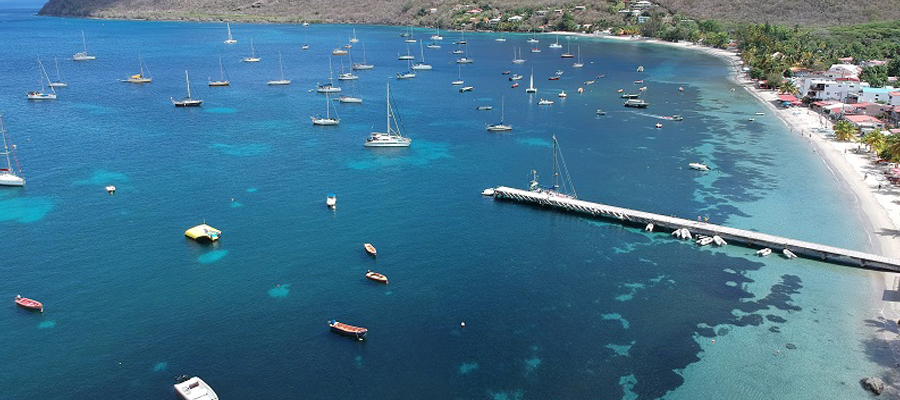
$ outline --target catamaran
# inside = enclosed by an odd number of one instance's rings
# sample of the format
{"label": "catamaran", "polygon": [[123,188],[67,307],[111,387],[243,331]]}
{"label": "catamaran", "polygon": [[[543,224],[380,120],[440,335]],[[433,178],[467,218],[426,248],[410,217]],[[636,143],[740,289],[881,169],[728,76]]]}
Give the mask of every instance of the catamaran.
{"label": "catamaran", "polygon": [[26,93],[27,100],[54,100],[58,98],[53,87],[49,87],[51,92],[47,93],[44,91],[45,87],[45,82],[49,83],[49,79],[42,63],[39,58],[38,60],[37,60],[41,74],[40,79],[40,83],[41,87],[40,91],[30,91]]}
{"label": "catamaran", "polygon": [[279,51],[279,57],[280,71],[281,75],[280,79],[272,80],[268,81],[268,85],[272,86],[283,85],[290,85],[292,81],[287,79],[285,79],[283,66],[282,55]]}
{"label": "catamaran", "polygon": [[454,85],[460,85],[464,84],[464,82],[461,78],[461,64],[458,64],[458,79],[451,82],[453,86]]}
{"label": "catamaran", "polygon": [[95,60],[97,56],[88,55],[86,48],[86,41],[84,31],[82,31],[83,47],[83,52],[81,52],[74,54],[72,60],[75,61],[82,61]]}
{"label": "catamaran", "polygon": [[518,53],[517,54],[515,47],[514,49],[514,57],[512,61],[513,64],[520,64],[525,63],[526,60],[522,58],[521,53],[521,48],[518,49]]}
{"label": "catamaran", "polygon": [[[0,186],[16,186],[20,187],[25,185],[25,180],[22,176],[21,168],[15,156],[15,153],[10,151],[9,146],[9,139],[1,114],[0,117],[0,136],[2,136],[3,146],[3,153],[0,154],[4,156],[7,164],[5,169],[0,169]],[[18,171],[18,174],[13,170],[10,155],[13,155],[12,160],[14,160]],[[12,149],[16,149],[14,145]]]}
{"label": "catamaran", "polygon": [[[330,93],[326,92],[326,114],[325,118],[312,116],[311,118],[313,125],[324,126],[335,126],[339,124],[340,120],[339,118],[332,118],[330,115],[330,110],[332,106],[330,98]],[[337,111],[335,110],[335,111],[337,115]]]}
{"label": "catamaran", "polygon": [[329,83],[317,86],[316,91],[319,93],[341,93],[341,88],[333,85],[333,71],[332,62],[329,57]]}
{"label": "catamaran", "polygon": [[412,65],[411,68],[413,70],[430,70],[432,69],[432,65],[426,63],[426,62],[424,54],[424,47],[423,49],[422,44],[420,41],[420,51],[422,60]]}
{"label": "catamaran", "polygon": [[189,76],[187,70],[185,70],[186,84],[187,91],[187,95],[184,99],[176,100],[170,96],[170,98],[174,106],[179,107],[197,107],[202,104],[203,100],[197,99],[193,99],[191,96]]}
{"label": "catamaran", "polygon": [[364,42],[362,45],[363,49],[363,62],[361,63],[353,63],[352,65],[352,69],[355,70],[369,70],[374,68],[374,65],[372,64],[367,63],[366,56],[366,50]]}
{"label": "catamaran", "polygon": [[55,57],[54,61],[57,74],[57,80],[49,82],[49,86],[53,88],[60,87],[68,87],[67,83],[63,82],[61,78],[58,60]]}
{"label": "catamaran", "polygon": [[534,87],[533,74],[533,68],[532,68],[529,87],[524,91],[527,93],[537,93],[537,89]]}
{"label": "catamaran", "polygon": [[505,97],[502,97],[501,106],[501,119],[499,123],[495,124],[491,124],[487,125],[487,131],[491,132],[495,132],[512,131],[512,126],[504,123],[505,111]]}
{"label": "catamaran", "polygon": [[139,63],[140,73],[133,75],[126,79],[122,80],[122,82],[129,83],[139,84],[150,83],[152,82],[152,78],[149,73],[149,67],[147,70],[147,75],[145,75],[144,66],[140,54],[138,54],[138,59]]}
{"label": "catamaran", "polygon": [[553,49],[562,48],[562,46],[563,45],[559,44],[559,36],[557,33],[556,38],[556,42],[549,45],[548,47]]}
{"label": "catamaran", "polygon": [[584,66],[583,60],[582,60],[580,52],[580,46],[578,46],[577,49],[577,61],[573,64],[573,68],[583,68]]}
{"label": "catamaran", "polygon": [[[541,188],[538,182],[537,170],[531,170],[533,177],[528,189],[533,192],[546,193],[552,196],[571,198],[573,199],[577,198],[577,193],[575,190],[574,184],[568,171],[563,157],[559,149],[557,138],[554,134],[552,137],[553,145],[553,166],[554,170],[553,177],[553,185],[548,188]],[[564,174],[561,177],[561,172]]]}
{"label": "catamaran", "polygon": [[232,44],[237,43],[237,40],[233,39],[230,27],[230,23],[227,23],[227,27],[228,37],[224,42],[226,44]]}
{"label": "catamaran", "polygon": [[411,139],[402,135],[400,119],[394,114],[392,106],[389,85],[388,81],[386,88],[386,108],[387,112],[386,121],[386,132],[371,132],[369,137],[364,144],[365,147],[410,147]]}
{"label": "catamaran", "polygon": [[251,55],[250,57],[246,57],[241,61],[244,62],[259,62],[261,58],[257,56],[256,57],[254,44],[252,39],[250,40],[251,44]]}
{"label": "catamaran", "polygon": [[224,71],[223,62],[221,57],[219,58],[220,64],[220,79],[214,82],[210,77],[208,81],[208,86],[213,87],[219,87],[230,86],[230,82],[227,77]]}

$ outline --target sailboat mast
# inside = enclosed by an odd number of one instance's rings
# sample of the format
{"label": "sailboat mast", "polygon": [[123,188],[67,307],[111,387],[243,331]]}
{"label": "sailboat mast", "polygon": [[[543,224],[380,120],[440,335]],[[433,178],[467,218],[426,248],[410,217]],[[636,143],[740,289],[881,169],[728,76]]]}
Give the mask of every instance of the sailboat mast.
{"label": "sailboat mast", "polygon": [[228,39],[231,40],[232,40],[232,34],[230,28],[230,23],[227,23]]}
{"label": "sailboat mast", "polygon": [[389,85],[389,81],[387,81],[386,84],[386,129],[385,133],[389,135],[391,134],[390,127],[391,110],[390,101]]}
{"label": "sailboat mast", "polygon": [[220,57],[220,80],[223,81],[224,81],[224,69],[222,59],[222,57]]}
{"label": "sailboat mast", "polygon": [[3,121],[0,115],[0,136],[3,136],[4,153],[7,163],[7,170],[12,171],[10,158],[9,157],[10,152],[8,147],[6,135],[7,135]]}
{"label": "sailboat mast", "polygon": [[281,74],[281,80],[284,80],[283,64],[282,55],[280,51],[279,53],[280,70]]}
{"label": "sailboat mast", "polygon": [[189,99],[191,98],[190,85],[189,79],[188,72],[189,71],[185,70],[186,82],[187,94],[187,98]]}
{"label": "sailboat mast", "polygon": [[553,142],[553,164],[554,169],[553,178],[553,190],[558,192],[559,186],[558,181],[559,177],[558,164],[558,143],[555,135],[552,136]]}
{"label": "sailboat mast", "polygon": [[61,81],[61,76],[58,64],[58,59],[54,58],[55,66],[57,73],[57,75],[58,81]]}
{"label": "sailboat mast", "polygon": [[326,119],[330,119],[330,93],[328,92],[326,92]]}
{"label": "sailboat mast", "polygon": [[85,55],[87,54],[86,45],[86,40],[85,35],[83,30],[82,29],[83,46],[84,51]]}
{"label": "sailboat mast", "polygon": [[139,66],[141,75],[141,79],[142,77],[143,79],[144,71],[142,60],[139,52],[138,56],[139,60]]}

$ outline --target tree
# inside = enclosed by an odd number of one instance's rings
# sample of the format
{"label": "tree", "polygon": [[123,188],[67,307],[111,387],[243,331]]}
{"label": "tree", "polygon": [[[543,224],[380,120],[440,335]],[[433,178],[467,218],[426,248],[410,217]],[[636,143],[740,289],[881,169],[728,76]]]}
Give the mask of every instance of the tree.
{"label": "tree", "polygon": [[779,92],[793,95],[798,94],[799,90],[791,79],[783,80],[779,86]]}
{"label": "tree", "polygon": [[871,87],[884,87],[887,83],[888,76],[887,67],[883,65],[876,66],[868,67],[863,69],[859,77],[861,81],[869,83]]}
{"label": "tree", "polygon": [[900,136],[896,135],[887,136],[884,147],[879,154],[881,158],[896,162],[900,161]]}
{"label": "tree", "polygon": [[841,120],[834,124],[833,129],[835,133],[835,138],[840,141],[852,141],[856,139],[857,129],[853,124],[846,120]]}
{"label": "tree", "polygon": [[900,76],[900,55],[895,55],[888,63],[886,68],[888,76],[893,76],[895,77]]}
{"label": "tree", "polygon": [[883,149],[886,143],[886,139],[879,129],[865,133],[859,141],[868,147],[871,152],[880,153]]}

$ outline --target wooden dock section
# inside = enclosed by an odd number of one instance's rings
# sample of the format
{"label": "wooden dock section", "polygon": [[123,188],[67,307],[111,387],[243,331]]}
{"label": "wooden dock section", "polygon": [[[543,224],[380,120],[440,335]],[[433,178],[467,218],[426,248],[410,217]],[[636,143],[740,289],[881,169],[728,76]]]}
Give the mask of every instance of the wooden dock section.
{"label": "wooden dock section", "polygon": [[620,221],[621,223],[645,228],[650,227],[655,231],[673,232],[680,229],[686,229],[694,236],[719,237],[729,242],[738,243],[751,248],[768,248],[779,255],[786,249],[800,257],[827,262],[883,271],[900,272],[900,260],[862,252],[791,239],[753,231],[733,228],[702,222],[584,201],[546,191],[536,192],[505,187],[494,188],[494,199],[516,201],[557,208]]}

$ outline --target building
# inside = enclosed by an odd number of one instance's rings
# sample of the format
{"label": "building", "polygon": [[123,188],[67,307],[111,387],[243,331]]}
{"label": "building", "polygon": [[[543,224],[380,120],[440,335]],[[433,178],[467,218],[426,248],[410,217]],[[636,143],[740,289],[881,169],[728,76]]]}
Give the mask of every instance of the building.
{"label": "building", "polygon": [[635,10],[644,10],[649,9],[653,4],[649,1],[645,0],[641,0],[633,3],[631,8]]}
{"label": "building", "polygon": [[859,129],[861,133],[863,133],[875,130],[883,130],[885,126],[884,122],[872,116],[868,115],[844,115],[842,118],[850,122]]}
{"label": "building", "polygon": [[802,79],[802,83],[798,88],[800,93],[812,101],[819,101],[832,100],[840,102],[846,102],[851,95],[856,96],[863,86],[858,79],[854,80],[847,78],[841,78],[841,80],[825,77],[808,76]]}
{"label": "building", "polygon": [[862,87],[860,92],[857,98],[857,102],[864,103],[877,103],[893,105],[900,105],[900,92],[897,88],[889,87],[880,88],[866,87]]}

